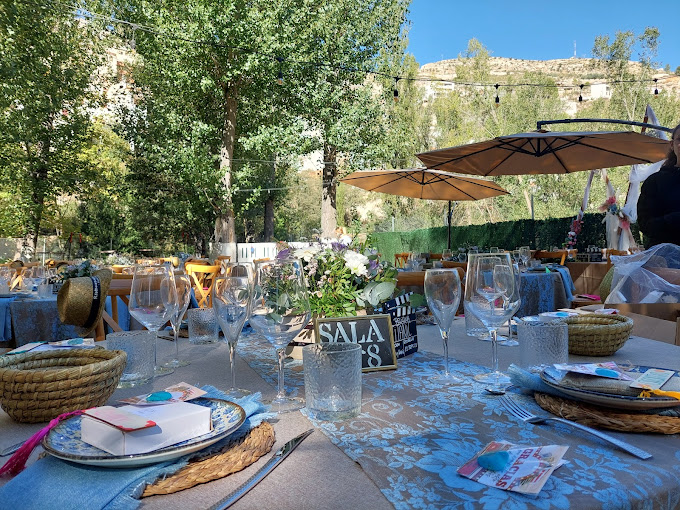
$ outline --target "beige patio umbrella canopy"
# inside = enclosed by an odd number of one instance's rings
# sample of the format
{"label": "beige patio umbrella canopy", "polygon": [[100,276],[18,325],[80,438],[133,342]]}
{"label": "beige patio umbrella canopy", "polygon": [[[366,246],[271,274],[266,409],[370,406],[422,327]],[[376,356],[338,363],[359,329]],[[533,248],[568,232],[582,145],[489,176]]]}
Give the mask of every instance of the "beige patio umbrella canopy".
{"label": "beige patio umbrella canopy", "polygon": [[357,171],[340,180],[341,182],[367,190],[402,196],[424,199],[456,201],[467,200],[477,200],[509,193],[492,181],[459,176],[446,172],[428,169],[417,168],[415,169],[402,169],[378,171]]}
{"label": "beige patio umbrella canopy", "polygon": [[428,168],[459,173],[483,176],[557,174],[635,164],[656,162],[664,159],[668,148],[668,141],[631,131],[595,132],[556,132],[537,131],[497,137],[491,140],[422,153],[417,156]]}

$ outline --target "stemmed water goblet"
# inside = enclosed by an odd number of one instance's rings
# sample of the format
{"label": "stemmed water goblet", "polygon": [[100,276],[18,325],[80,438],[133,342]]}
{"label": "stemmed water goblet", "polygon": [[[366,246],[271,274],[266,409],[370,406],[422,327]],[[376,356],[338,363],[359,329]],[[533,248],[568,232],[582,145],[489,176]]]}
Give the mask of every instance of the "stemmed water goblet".
{"label": "stemmed water goblet", "polygon": [[240,398],[251,393],[249,391],[236,387],[235,368],[235,348],[243,327],[250,314],[253,291],[253,277],[251,265],[232,263],[224,263],[225,275],[217,278],[213,286],[213,293],[212,300],[215,313],[229,347],[231,386],[227,394],[231,398]]}
{"label": "stemmed water goblet", "polygon": [[[169,267],[163,265],[135,266],[129,301],[129,313],[150,331],[157,332],[170,320],[178,305],[177,291],[175,286],[173,273]],[[157,350],[158,339],[157,335],[154,347],[154,372],[156,376],[166,375],[173,372],[171,368],[158,365],[158,355]]]}
{"label": "stemmed water goblet", "polygon": [[450,331],[460,302],[461,288],[460,278],[457,269],[439,269],[428,269],[425,274],[424,289],[428,306],[435,318],[443,341],[445,363],[443,372],[434,377],[437,381],[452,383],[463,381],[449,372],[448,351],[448,343]]}
{"label": "stemmed water goblet", "polygon": [[442,260],[447,261],[451,260],[453,255],[451,249],[444,249],[442,252]]}
{"label": "stemmed water goblet", "polygon": [[509,253],[491,255],[482,254],[474,256],[469,259],[464,301],[466,309],[477,317],[488,328],[492,342],[492,372],[475,376],[476,380],[489,384],[487,390],[496,393],[502,393],[509,382],[509,378],[498,370],[497,335],[498,328],[511,318],[518,309],[520,304],[519,292],[515,271]]}
{"label": "stemmed water goblet", "polygon": [[[179,354],[179,332],[181,324],[188,307],[191,300],[191,292],[192,286],[188,275],[184,274],[173,275],[177,297],[177,305],[170,319],[173,332],[173,340],[175,344],[175,357],[162,365],[163,367],[174,368],[187,366],[191,363],[185,359],[180,359]],[[169,271],[174,271],[171,266],[165,264]]]}
{"label": "stemmed water goblet", "polygon": [[272,403],[273,410],[282,413],[300,409],[304,404],[302,398],[291,398],[285,394],[283,369],[286,345],[309,323],[311,315],[305,280],[300,259],[276,259],[268,261],[257,262],[255,266],[253,300],[250,324],[256,331],[272,343],[276,351],[278,362],[278,392]]}
{"label": "stemmed water goblet", "polygon": [[531,252],[529,246],[523,246],[519,248],[519,253],[520,259],[521,259],[524,266],[526,267],[531,257]]}

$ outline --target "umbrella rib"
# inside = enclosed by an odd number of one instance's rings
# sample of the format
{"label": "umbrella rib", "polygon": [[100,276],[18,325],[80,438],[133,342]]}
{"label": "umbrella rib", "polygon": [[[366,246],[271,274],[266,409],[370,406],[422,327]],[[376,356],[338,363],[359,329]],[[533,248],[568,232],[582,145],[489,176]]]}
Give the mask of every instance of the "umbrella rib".
{"label": "umbrella rib", "polygon": [[584,146],[595,149],[612,154],[617,155],[624,157],[632,158],[644,163],[652,163],[657,162],[647,159],[649,158],[643,158],[633,155],[611,150],[598,147],[594,145],[591,145],[587,143],[582,143]]}

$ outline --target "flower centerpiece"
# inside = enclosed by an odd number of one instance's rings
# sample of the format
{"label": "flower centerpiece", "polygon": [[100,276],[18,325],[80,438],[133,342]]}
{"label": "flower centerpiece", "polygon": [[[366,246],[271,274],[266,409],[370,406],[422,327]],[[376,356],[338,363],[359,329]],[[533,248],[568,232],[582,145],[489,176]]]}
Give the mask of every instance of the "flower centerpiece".
{"label": "flower centerpiece", "polygon": [[376,250],[370,248],[364,243],[355,244],[351,243],[334,242],[328,245],[314,244],[304,248],[295,249],[284,243],[280,244],[277,258],[285,258],[293,256],[302,260],[308,290],[311,311],[314,316],[334,317],[353,316],[363,310],[374,308],[391,298],[396,287],[397,270],[386,261],[380,261]]}
{"label": "flower centerpiece", "polygon": [[67,279],[88,276],[92,276],[100,268],[96,265],[92,264],[90,260],[86,260],[76,265],[71,265],[65,266],[59,270],[57,277],[58,281],[62,282]]}
{"label": "flower centerpiece", "polygon": [[617,200],[615,196],[610,196],[599,208],[600,212],[605,212],[614,216],[619,220],[619,224],[620,228],[626,229],[630,228],[630,219],[624,212],[622,208],[618,205]]}
{"label": "flower centerpiece", "polygon": [[580,217],[576,217],[572,222],[570,226],[570,231],[568,232],[566,240],[564,244],[564,248],[570,249],[574,248],[576,244],[578,234],[580,234],[584,222]]}

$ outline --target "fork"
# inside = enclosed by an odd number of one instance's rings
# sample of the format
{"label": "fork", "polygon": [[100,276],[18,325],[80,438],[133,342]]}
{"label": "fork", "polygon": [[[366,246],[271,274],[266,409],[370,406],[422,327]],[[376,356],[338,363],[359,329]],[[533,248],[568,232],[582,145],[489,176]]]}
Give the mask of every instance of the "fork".
{"label": "fork", "polygon": [[653,457],[650,453],[606,434],[597,430],[573,421],[557,417],[549,416],[536,416],[524,408],[514,400],[508,396],[504,395],[499,397],[500,402],[510,414],[526,422],[533,424],[540,424],[546,421],[550,420],[569,425],[573,427],[592,434],[616,446],[641,459],[647,459]]}

